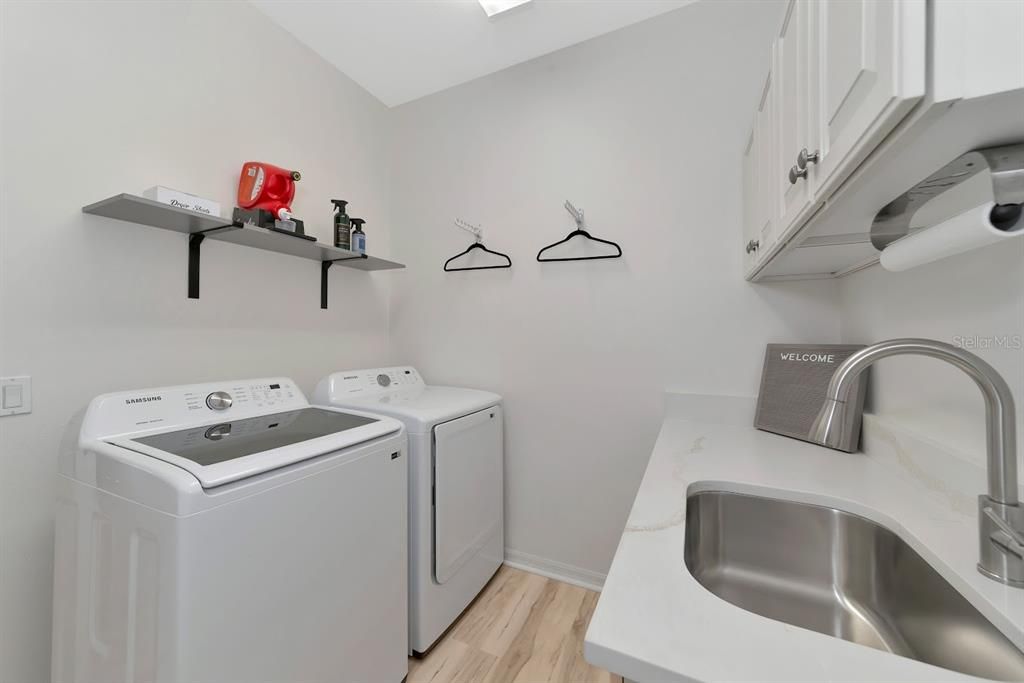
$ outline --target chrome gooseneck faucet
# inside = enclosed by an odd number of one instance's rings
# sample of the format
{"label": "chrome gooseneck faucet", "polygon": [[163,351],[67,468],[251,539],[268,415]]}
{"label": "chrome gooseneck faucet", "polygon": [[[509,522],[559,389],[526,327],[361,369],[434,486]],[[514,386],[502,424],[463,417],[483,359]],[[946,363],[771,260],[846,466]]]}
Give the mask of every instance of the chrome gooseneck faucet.
{"label": "chrome gooseneck faucet", "polygon": [[811,440],[835,448],[846,435],[841,433],[846,424],[845,414],[854,379],[878,360],[897,355],[920,355],[943,360],[961,369],[975,381],[985,398],[987,429],[987,457],[988,493],[979,496],[980,557],[977,569],[985,576],[1012,586],[1024,587],[1024,511],[1018,499],[1017,461],[1014,401],[1009,386],[993,367],[977,356],[964,350],[939,341],[909,338],[884,341],[867,347],[850,356],[835,370],[829,385],[825,402],[810,432]]}

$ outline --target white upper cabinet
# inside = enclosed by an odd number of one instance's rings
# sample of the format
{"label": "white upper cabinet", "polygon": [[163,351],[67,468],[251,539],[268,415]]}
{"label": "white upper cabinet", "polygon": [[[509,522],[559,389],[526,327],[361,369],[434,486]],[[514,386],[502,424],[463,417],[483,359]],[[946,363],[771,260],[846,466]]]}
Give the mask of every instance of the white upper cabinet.
{"label": "white upper cabinet", "polygon": [[743,189],[743,236],[745,257],[743,262],[745,273],[749,273],[757,263],[757,255],[759,234],[756,208],[757,202],[756,135],[756,122],[750,131],[744,150],[742,165]]}
{"label": "white upper cabinet", "polygon": [[774,146],[774,120],[773,79],[770,71],[763,86],[757,109],[744,150],[742,163],[743,177],[743,209],[744,271],[749,274],[776,239],[775,231],[777,198]]}
{"label": "white upper cabinet", "polygon": [[783,233],[810,207],[818,181],[818,168],[814,154],[821,147],[817,101],[815,95],[818,72],[816,59],[817,37],[814,24],[816,5],[810,0],[790,0],[779,36],[775,44],[776,144],[774,163],[776,174],[775,193],[779,200],[778,232]]}
{"label": "white upper cabinet", "polygon": [[788,0],[771,48],[770,71],[744,152],[745,202],[743,247],[757,242],[757,253],[745,258],[747,279],[838,276],[869,264],[878,257],[868,238],[871,220],[883,206],[940,167],[973,148],[1024,138],[1024,117],[1019,115],[1024,97],[1024,49],[1020,40],[1024,0]]}
{"label": "white upper cabinet", "polygon": [[925,93],[925,40],[926,6],[924,0],[823,0],[814,3],[818,18],[816,34],[820,38],[817,65],[819,72],[815,96],[820,107],[821,141],[819,179],[822,184],[828,183],[833,177],[847,175],[896,125]]}
{"label": "white upper cabinet", "polygon": [[769,252],[778,237],[776,232],[778,197],[774,181],[777,176],[775,161],[775,138],[774,131],[775,117],[774,86],[773,73],[769,72],[762,94],[755,122],[757,192],[756,214],[759,227],[758,247],[757,251],[759,259]]}
{"label": "white upper cabinet", "polygon": [[1024,41],[1020,38],[1024,30],[1024,0],[937,0],[930,6],[932,31],[931,42],[933,51],[931,95],[936,103],[989,96],[1019,90],[1024,82]]}

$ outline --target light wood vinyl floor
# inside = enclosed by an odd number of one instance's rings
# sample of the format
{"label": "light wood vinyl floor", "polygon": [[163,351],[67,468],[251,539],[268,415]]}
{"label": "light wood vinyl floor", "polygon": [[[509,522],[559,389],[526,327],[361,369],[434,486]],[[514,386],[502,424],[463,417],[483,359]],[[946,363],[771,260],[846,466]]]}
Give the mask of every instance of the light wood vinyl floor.
{"label": "light wood vinyl floor", "polygon": [[483,591],[448,632],[423,659],[410,659],[409,683],[623,683],[621,678],[589,665],[582,656],[583,639],[599,595],[595,592],[503,566]]}

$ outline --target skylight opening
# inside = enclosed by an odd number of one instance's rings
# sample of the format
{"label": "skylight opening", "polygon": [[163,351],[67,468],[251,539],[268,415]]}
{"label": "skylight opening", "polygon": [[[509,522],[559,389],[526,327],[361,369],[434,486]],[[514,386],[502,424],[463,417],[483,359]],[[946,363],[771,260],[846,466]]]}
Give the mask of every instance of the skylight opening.
{"label": "skylight opening", "polygon": [[492,18],[504,12],[525,4],[532,0],[477,0],[489,18]]}

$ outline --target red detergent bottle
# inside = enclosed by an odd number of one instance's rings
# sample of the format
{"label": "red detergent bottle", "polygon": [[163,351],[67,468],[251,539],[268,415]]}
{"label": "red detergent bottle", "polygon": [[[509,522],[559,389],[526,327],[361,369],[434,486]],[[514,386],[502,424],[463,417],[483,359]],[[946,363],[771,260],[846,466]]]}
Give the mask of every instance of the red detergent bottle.
{"label": "red detergent bottle", "polygon": [[288,170],[265,162],[247,161],[242,165],[237,196],[239,207],[246,209],[263,209],[272,213],[274,217],[280,220],[288,220],[291,216],[291,205],[295,192],[295,182],[301,180],[301,175],[298,171]]}

